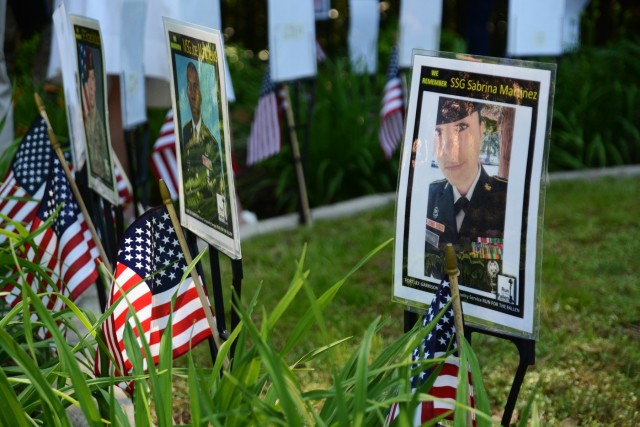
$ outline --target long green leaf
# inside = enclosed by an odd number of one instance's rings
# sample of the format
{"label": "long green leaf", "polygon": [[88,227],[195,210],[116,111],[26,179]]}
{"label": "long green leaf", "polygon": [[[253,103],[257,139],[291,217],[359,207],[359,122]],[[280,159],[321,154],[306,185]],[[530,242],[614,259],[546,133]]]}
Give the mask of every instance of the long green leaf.
{"label": "long green leaf", "polygon": [[14,361],[23,371],[37,392],[42,404],[43,416],[43,422],[50,423],[50,425],[63,423],[67,418],[64,408],[59,400],[52,391],[51,385],[42,374],[40,368],[20,346],[4,329],[0,329],[0,346]]}
{"label": "long green leaf", "polygon": [[17,399],[13,388],[9,382],[4,370],[0,370],[0,399],[2,399],[3,404],[3,408],[0,412],[0,425],[7,426],[26,427],[30,425],[27,419],[26,414],[21,404]]}
{"label": "long green leaf", "polygon": [[482,376],[482,372],[477,357],[470,344],[465,337],[461,337],[462,350],[463,360],[469,364],[470,368],[471,379],[473,387],[473,395],[475,406],[478,412],[476,421],[478,427],[489,426],[491,425],[491,419],[489,415],[491,412],[489,398],[487,394]]}
{"label": "long green leaf", "polygon": [[75,394],[85,416],[90,425],[101,425],[101,419],[94,402],[89,388],[86,382],[86,375],[81,370],[75,356],[70,350],[55,320],[51,314],[29,286],[23,286],[23,296],[30,299],[34,310],[50,333],[54,341],[61,361],[67,372],[74,387]]}
{"label": "long green leaf", "polygon": [[[317,299],[318,309],[322,311],[328,306],[347,279],[360,268],[370,259],[390,243],[394,239],[389,239],[376,247],[363,258],[349,271],[345,277],[340,280],[331,287],[322,295]],[[296,326],[290,335],[289,338],[282,351],[283,354],[287,354],[305,335],[313,320],[316,316],[315,311],[309,311],[299,320]]]}
{"label": "long green leaf", "polygon": [[268,323],[266,325],[268,329],[272,329],[277,322],[289,306],[301,288],[308,276],[308,272],[303,272],[304,261],[306,254],[306,244],[302,252],[300,259],[297,264],[297,267],[290,285],[286,293],[279,301],[275,308],[271,312],[268,319]]}
{"label": "long green leaf", "polygon": [[366,401],[368,386],[368,369],[369,357],[371,350],[371,343],[379,321],[378,317],[367,329],[365,333],[361,344],[358,349],[356,376],[356,382],[354,390],[355,395],[353,412],[356,418],[353,421],[353,425],[358,426],[362,425],[365,415],[367,409],[366,405]]}
{"label": "long green leaf", "polygon": [[280,404],[289,426],[297,426],[301,425],[298,411],[292,391],[296,392],[288,387],[287,378],[291,375],[286,366],[271,346],[267,345],[264,341],[261,334],[243,310],[238,310],[240,316],[245,325],[245,327],[251,336],[261,357],[261,360],[270,376],[272,382],[272,386],[280,400]]}

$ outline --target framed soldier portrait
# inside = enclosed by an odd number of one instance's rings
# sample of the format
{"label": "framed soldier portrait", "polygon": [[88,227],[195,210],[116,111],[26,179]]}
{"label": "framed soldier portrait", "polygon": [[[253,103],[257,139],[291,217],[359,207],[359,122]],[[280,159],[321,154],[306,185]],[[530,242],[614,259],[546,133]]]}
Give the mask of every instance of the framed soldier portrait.
{"label": "framed soldier portrait", "polygon": [[444,247],[450,243],[455,249],[459,274],[460,295],[466,322],[510,334],[532,338],[537,337],[538,318],[537,307],[540,278],[539,266],[541,243],[537,236],[542,227],[541,207],[544,201],[546,156],[553,95],[555,65],[518,61],[502,62],[493,58],[414,51],[412,74],[399,177],[394,258],[394,299],[415,306],[428,306],[441,280],[448,280],[444,266]]}
{"label": "framed soldier portrait", "polygon": [[176,152],[178,159],[180,217],[182,225],[233,259],[241,258],[239,231],[230,146],[230,134],[222,37],[219,31],[164,18],[164,22],[171,73],[171,90],[176,136]]}
{"label": "framed soldier portrait", "polygon": [[84,135],[86,152],[86,164],[88,175],[89,186],[107,201],[114,205],[119,203],[109,129],[107,101],[106,74],[101,33],[98,21],[80,16],[70,15],[70,21],[75,42],[75,48],[79,96],[82,111]]}

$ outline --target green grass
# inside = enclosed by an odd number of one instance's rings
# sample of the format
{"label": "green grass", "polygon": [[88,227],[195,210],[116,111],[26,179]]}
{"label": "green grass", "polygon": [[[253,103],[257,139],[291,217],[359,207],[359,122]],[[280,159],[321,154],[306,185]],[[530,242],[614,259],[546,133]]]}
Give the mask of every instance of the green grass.
{"label": "green grass", "polygon": [[[539,384],[537,403],[542,425],[637,425],[640,421],[639,397],[640,393],[640,264],[634,258],[640,251],[640,180],[607,178],[594,181],[553,182],[547,187],[542,274],[540,339],[537,343],[536,365],[528,370],[514,416],[518,416],[535,385]],[[334,221],[317,221],[310,227],[255,237],[243,242],[244,295],[252,295],[255,288],[263,286],[259,302],[269,312],[282,297],[296,268],[295,262],[304,246],[308,245],[305,264],[310,271],[309,284],[316,297],[348,272],[362,256],[394,234],[394,205]],[[352,342],[322,358],[305,380],[307,386],[330,383],[331,367],[339,365],[350,356],[370,323],[380,314],[387,322],[372,349],[373,354],[403,333],[403,306],[392,301],[392,245],[388,245],[347,281],[325,315],[326,333],[320,329],[306,337],[308,348],[302,346],[298,351],[309,350],[339,337],[354,336]],[[473,344],[481,365],[494,416],[500,419],[518,361],[517,351],[511,343],[496,338],[475,334]],[[280,325],[295,326],[297,320],[309,309],[303,296],[285,313]],[[276,347],[283,342],[289,331],[281,330],[275,337]],[[223,278],[230,276],[227,263],[223,261]]]}

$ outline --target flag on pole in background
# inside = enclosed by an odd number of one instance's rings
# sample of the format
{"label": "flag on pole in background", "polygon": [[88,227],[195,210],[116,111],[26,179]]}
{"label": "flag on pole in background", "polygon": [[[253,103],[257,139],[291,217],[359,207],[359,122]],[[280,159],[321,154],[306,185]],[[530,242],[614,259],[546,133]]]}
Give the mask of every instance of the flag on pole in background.
{"label": "flag on pole in background", "polygon": [[275,86],[271,80],[269,70],[267,70],[264,79],[249,137],[247,152],[247,165],[252,165],[279,152],[281,147],[280,112],[278,99]]}
{"label": "flag on pole in background", "polygon": [[133,188],[130,181],[125,172],[117,156],[113,153],[114,166],[114,170],[116,181],[119,200],[120,206],[125,207],[133,202]]}
{"label": "flag on pole in background", "polygon": [[[33,242],[25,244],[25,250],[18,255],[34,263],[39,264],[55,284],[55,289],[44,289],[48,282],[39,276],[39,272],[29,271],[26,275],[27,284],[33,288],[36,293],[46,291],[56,291],[74,300],[98,279],[97,262],[99,253],[84,217],[76,201],[62,166],[57,156],[52,155],[46,166],[40,166],[48,172],[42,199],[37,205],[36,213],[29,228],[30,234],[34,235]],[[21,298],[21,287],[15,283],[21,278],[14,274],[12,283],[7,284],[3,290],[8,292],[5,298],[10,305],[15,305]],[[42,301],[51,311],[61,311],[64,307],[64,302],[51,294],[45,294]],[[34,232],[44,227],[38,234]],[[47,223],[53,215],[53,221]]]}
{"label": "flag on pole in background", "polygon": [[404,107],[402,87],[402,83],[400,78],[398,62],[398,47],[394,46],[391,53],[390,63],[388,71],[387,81],[384,88],[380,118],[379,139],[386,158],[390,158],[402,138],[404,122]]}
{"label": "flag on pole in background", "polygon": [[[124,326],[128,323],[136,333],[140,349],[144,353],[141,336],[148,342],[154,363],[158,361],[161,337],[165,331],[171,313],[173,357],[178,357],[202,341],[212,336],[203,307],[198,296],[196,288],[190,275],[181,283],[186,266],[177,235],[165,206],[151,209],[138,218],[123,234],[117,258],[115,280],[112,284],[106,308],[116,305],[114,311],[101,326],[107,346],[116,361],[115,371],[117,376],[126,376],[133,367],[124,345]],[[95,367],[96,374],[100,375],[101,358],[97,357]],[[138,331],[133,317],[134,313],[138,318],[143,330]],[[135,312],[131,312],[127,301],[131,304]],[[175,295],[175,304],[172,308],[172,299]],[[132,385],[128,385],[128,392],[132,391]]]}
{"label": "flag on pole in background", "polygon": [[[0,187],[0,213],[15,221],[26,223],[30,223],[35,215],[39,202],[44,194],[46,179],[49,174],[49,163],[51,156],[55,155],[51,146],[47,131],[47,127],[43,118],[38,115],[21,141]],[[13,231],[16,227],[0,217],[0,226],[7,231]],[[0,244],[6,241],[6,236],[0,233]]]}
{"label": "flag on pole in background", "polygon": [[[453,306],[451,303],[448,308],[433,329],[413,351],[412,358],[414,362],[424,359],[436,359],[446,357],[443,362],[420,372],[411,378],[412,393],[422,386],[434,371],[440,370],[428,394],[439,399],[419,403],[413,415],[413,425],[418,426],[443,414],[454,409],[458,384],[459,359],[457,355],[456,332],[454,324],[454,315]],[[438,315],[451,299],[451,290],[448,282],[442,281],[439,286],[428,310],[423,317],[422,326],[425,327],[433,322]],[[384,425],[389,425],[398,417],[400,408],[398,403],[393,403]],[[473,389],[470,383],[468,392],[471,397],[471,404],[473,407]],[[419,365],[413,364],[412,369],[417,369]],[[456,350],[453,354],[449,354],[450,349]],[[446,418],[453,419],[452,413]]]}
{"label": "flag on pole in background", "polygon": [[161,128],[159,136],[154,144],[151,157],[151,162],[153,173],[157,180],[163,179],[169,190],[173,200],[177,200],[179,188],[178,171],[175,144],[174,121],[172,108],[170,108],[167,113],[165,119]]}

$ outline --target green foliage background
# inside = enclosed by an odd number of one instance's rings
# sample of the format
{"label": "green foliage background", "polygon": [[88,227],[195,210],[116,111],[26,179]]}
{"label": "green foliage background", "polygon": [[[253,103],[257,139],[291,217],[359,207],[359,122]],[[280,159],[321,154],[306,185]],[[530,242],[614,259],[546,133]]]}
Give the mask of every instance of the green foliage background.
{"label": "green foliage background", "polygon": [[[397,37],[398,3],[382,1],[377,74],[368,77],[351,73],[347,57],[348,1],[331,2],[338,13],[337,19],[318,22],[317,35],[329,58],[319,65],[317,78],[289,84],[296,121],[296,134],[300,144],[309,202],[312,208],[364,195],[395,190],[398,172],[398,152],[389,160],[385,160],[378,141],[379,111],[390,51]],[[556,58],[531,58],[546,62],[556,62],[558,66],[548,165],[549,171],[558,171],[640,164],[640,40],[639,36],[640,10],[622,0],[607,1],[592,0],[582,16],[582,44],[578,50]],[[283,148],[281,154],[251,167],[245,165],[246,145],[266,63],[258,53],[266,47],[266,5],[248,7],[245,0],[222,1],[222,13],[227,17],[225,30],[227,57],[237,100],[229,105],[234,156],[239,169],[236,175],[236,188],[243,207],[265,218],[296,211],[299,207],[296,178],[287,129],[283,127]],[[32,78],[40,37],[37,33],[32,39],[21,42],[16,53],[14,100],[17,138],[24,133],[36,113],[32,95],[35,90],[42,95],[54,128],[62,143],[68,142],[64,103],[60,88]],[[455,17],[456,5],[447,3],[444,9],[441,51],[465,52],[465,42],[459,35]],[[506,2],[496,1],[496,12],[492,18],[493,49],[503,48]],[[164,118],[165,110],[150,109],[148,142],[153,144]],[[148,181],[151,205],[160,202],[154,178],[150,175]]]}

